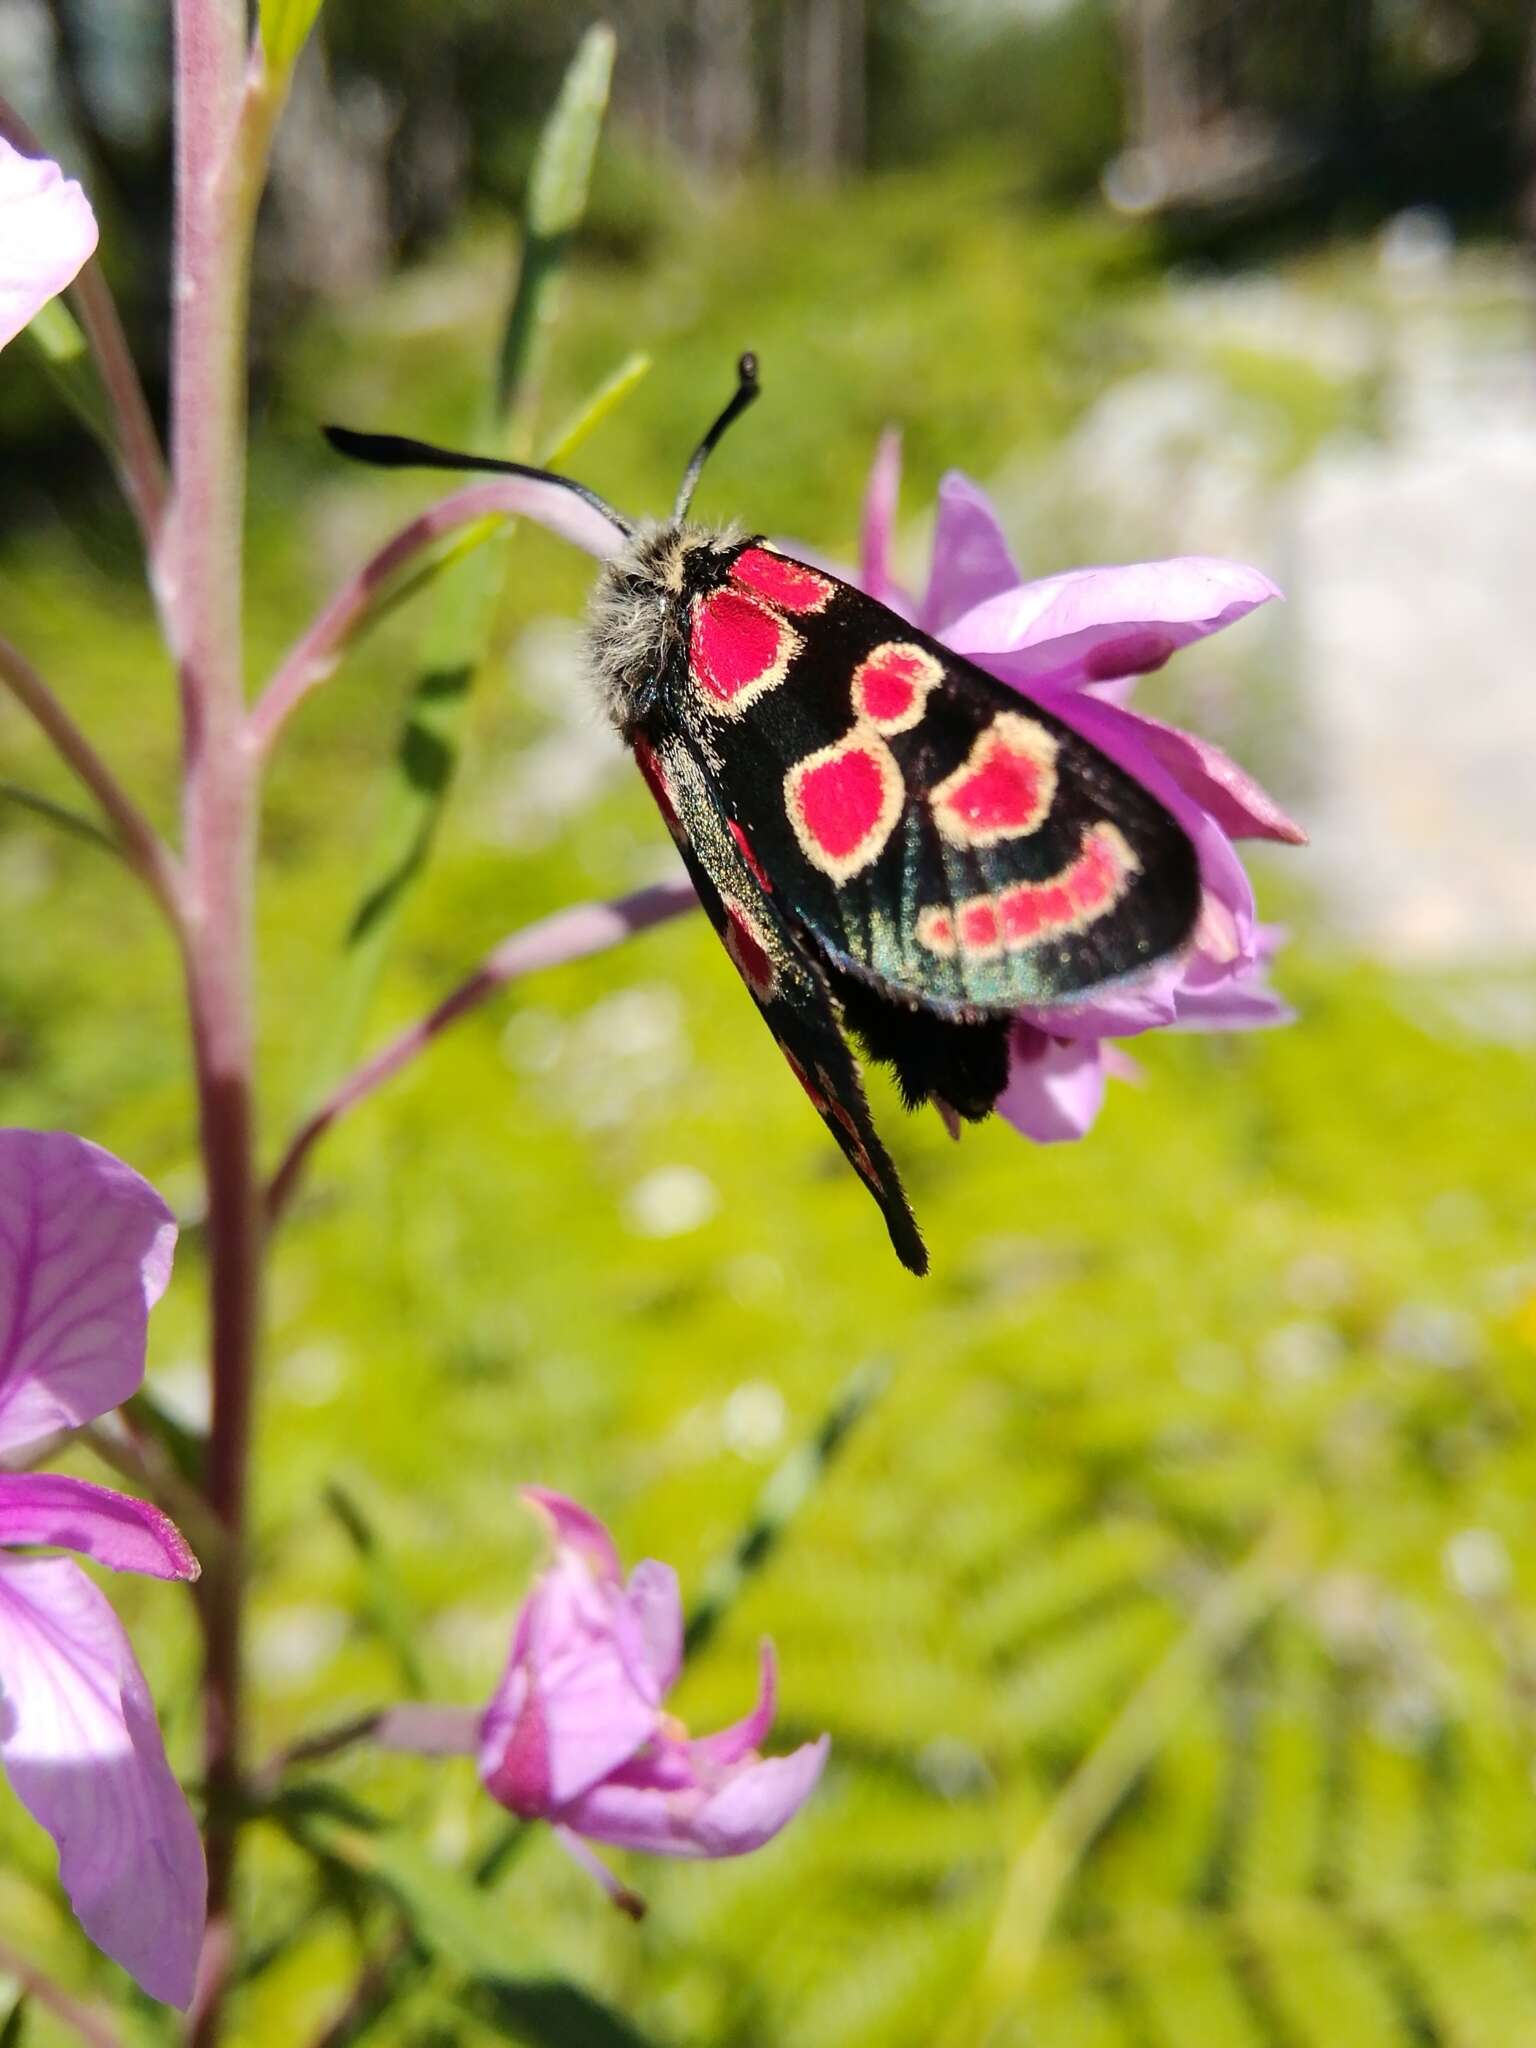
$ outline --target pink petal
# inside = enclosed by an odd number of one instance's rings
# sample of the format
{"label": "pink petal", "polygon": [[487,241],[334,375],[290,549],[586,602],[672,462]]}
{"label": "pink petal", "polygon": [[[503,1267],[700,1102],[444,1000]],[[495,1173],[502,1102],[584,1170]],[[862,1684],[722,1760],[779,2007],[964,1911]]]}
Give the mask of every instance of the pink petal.
{"label": "pink petal", "polygon": [[945,634],[946,642],[1015,684],[1045,682],[1071,689],[1159,667],[1174,651],[1239,620],[1258,605],[1281,595],[1274,584],[1258,570],[1219,558],[1186,557],[1142,564],[1086,568],[1031,582],[985,600],[954,621]]}
{"label": "pink petal", "polygon": [[493,1796],[523,1817],[545,1816],[629,1759],[656,1729],[660,1692],[640,1624],[621,1588],[596,1580],[579,1552],[563,1545],[523,1606],[507,1668],[484,1716],[480,1746],[480,1776]]}
{"label": "pink petal", "polygon": [[1291,1021],[1294,1011],[1267,983],[1266,976],[1269,963],[1286,935],[1282,927],[1259,926],[1255,936],[1254,958],[1228,966],[1197,951],[1191,955],[1177,993],[1177,1028],[1196,1031],[1262,1028]]}
{"label": "pink petal", "polygon": [[631,1571],[626,1596],[645,1652],[646,1666],[652,1676],[655,1698],[658,1703],[675,1683],[683,1660],[683,1616],[676,1572],[671,1567],[653,1560],[644,1560]]}
{"label": "pink petal", "polygon": [[1261,837],[1299,845],[1307,843],[1307,832],[1287,815],[1266,792],[1218,746],[1182,730],[1138,714],[1142,741],[1192,799],[1200,804],[1230,838]]}
{"label": "pink petal", "polygon": [[0,1474],[0,1546],[45,1545],[73,1549],[114,1570],[135,1572],[162,1579],[196,1580],[201,1568],[175,1525],[152,1504],[82,1480],[49,1474]]}
{"label": "pink petal", "polygon": [[648,1783],[634,1770],[598,1785],[559,1815],[560,1822],[583,1836],[643,1852],[687,1858],[714,1858],[747,1853],[761,1846],[782,1828],[808,1799],[823,1769],[830,1742],[825,1736],[782,1757],[741,1762],[683,1788],[659,1770]]}
{"label": "pink petal", "polygon": [[989,500],[979,488],[960,472],[950,471],[940,483],[929,584],[916,621],[927,632],[947,640],[950,624],[986,601],[1020,586],[1021,579]]}
{"label": "pink petal", "polygon": [[1179,1015],[1179,992],[1186,974],[1184,958],[1163,961],[1138,979],[1109,987],[1077,1002],[1064,1001],[1050,1007],[1032,1006],[1018,1013],[1024,1021],[1052,1038],[1082,1041],[1136,1035],[1149,1030],[1172,1027]]}
{"label": "pink petal", "polygon": [[113,1155],[69,1133],[0,1130],[0,1452],[93,1419],[133,1394],[143,1380],[147,1314],[168,1283],[176,1235],[173,1215],[149,1184]]}
{"label": "pink petal", "polygon": [[1100,1044],[1095,1039],[1065,1043],[1049,1037],[1023,1021],[1014,1026],[1008,1084],[996,1104],[996,1112],[1036,1143],[1072,1142],[1084,1136],[1095,1120],[1103,1101],[1106,1077]]}
{"label": "pink petal", "polygon": [[597,1517],[567,1497],[543,1488],[529,1486],[522,1488],[522,1498],[549,1522],[557,1544],[574,1551],[584,1560],[597,1578],[617,1583],[621,1575],[618,1553],[609,1532]]}
{"label": "pink petal", "polygon": [[197,1826],[167,1761],[144,1677],[110,1604],[70,1560],[7,1560],[0,1568],[0,1751],[17,1797],[57,1843],[61,1882],[84,1932],[158,2001],[184,2008],[191,1998],[205,1912],[205,1873]]}
{"label": "pink petal", "polygon": [[776,1835],[808,1800],[821,1776],[830,1748],[830,1738],[825,1735],[781,1757],[769,1758],[737,1767],[701,1810],[694,1823],[699,1854],[718,1857],[749,1853]]}
{"label": "pink petal", "polygon": [[772,1643],[765,1639],[760,1648],[760,1687],[758,1701],[750,1713],[740,1721],[710,1736],[697,1739],[689,1744],[690,1754],[698,1765],[730,1766],[759,1748],[771,1729],[776,1706],[776,1662]]}
{"label": "pink petal", "polygon": [[902,463],[902,445],[900,431],[890,427],[881,435],[866,490],[862,519],[859,585],[865,592],[905,617],[910,616],[910,602],[890,571],[890,543],[898,506]]}
{"label": "pink petal", "polygon": [[65,289],[94,251],[99,234],[93,212],[78,182],[65,179],[58,165],[47,158],[26,158],[0,137],[0,348],[14,338],[47,302]]}

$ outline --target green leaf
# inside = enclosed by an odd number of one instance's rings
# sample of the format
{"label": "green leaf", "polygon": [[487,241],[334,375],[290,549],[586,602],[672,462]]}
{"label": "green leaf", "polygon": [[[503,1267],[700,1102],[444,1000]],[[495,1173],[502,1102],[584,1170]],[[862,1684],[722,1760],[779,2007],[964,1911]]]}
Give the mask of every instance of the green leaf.
{"label": "green leaf", "polygon": [[848,1377],[814,1434],[790,1452],[765,1484],[752,1515],[729,1552],[707,1572],[702,1593],[688,1616],[685,1631],[685,1654],[693,1655],[709,1641],[749,1579],[762,1569],[789,1525],[819,1484],[853,1429],[888,1385],[889,1373],[882,1364],[865,1364]]}
{"label": "green leaf", "polygon": [[87,817],[22,786],[0,781],[0,801],[8,801],[28,810],[69,833],[107,852],[120,856],[121,850],[116,840]]}
{"label": "green leaf", "polygon": [[362,1509],[337,1482],[326,1488],[325,1503],[350,1540],[364,1568],[367,1589],[363,1619],[393,1650],[403,1681],[411,1696],[419,1699],[425,1692],[425,1678],[416,1650],[419,1621],[393,1567],[387,1551]]}
{"label": "green leaf", "polygon": [[495,1976],[525,1969],[554,1974],[547,1958],[524,1938],[509,1911],[402,1834],[370,1832],[318,1818],[305,1823],[304,1834],[315,1845],[397,1906],[420,1945],[469,1976]]}
{"label": "green leaf", "polygon": [[615,50],[614,31],[600,23],[587,31],[571,63],[536,147],[525,204],[523,249],[516,288],[502,344],[497,383],[497,411],[509,425],[513,451],[530,446],[538,364],[557,310],[556,293],[569,242],[585,211],[595,155],[608,102]]}
{"label": "green leaf", "polygon": [[[426,636],[423,669],[411,692],[396,753],[396,770],[371,874],[348,925],[341,985],[331,1006],[312,1097],[322,1100],[355,1056],[380,971],[405,902],[426,866],[457,766],[461,730],[475,678],[492,650],[502,605],[509,528],[503,525],[492,546],[478,548],[472,560],[435,565],[439,596]],[[567,243],[583,212],[612,73],[615,43],[612,30],[600,25],[588,30],[573,58],[536,150],[525,209],[522,258],[495,379],[494,416],[515,452],[531,449],[537,401],[536,368],[552,326]],[[641,380],[649,361],[632,357],[597,392],[556,441],[562,455],[606,416]]]}
{"label": "green leaf", "polygon": [[17,1998],[0,2030],[0,2048],[20,2048],[26,2032],[27,2010],[28,2003],[27,1994],[23,1994]]}
{"label": "green leaf", "polygon": [[262,44],[268,67],[272,72],[287,72],[302,51],[324,0],[260,0],[260,28]]}
{"label": "green leaf", "polygon": [[41,308],[24,331],[49,380],[69,408],[109,454],[116,455],[113,425],[85,337],[65,302],[56,297]]}
{"label": "green leaf", "polygon": [[648,2038],[635,2030],[625,2018],[564,1981],[522,1981],[499,1979],[475,1981],[461,1995],[461,2002],[467,2010],[511,2041],[536,2044],[538,2048],[648,2048]]}
{"label": "green leaf", "polygon": [[203,1478],[207,1444],[207,1436],[188,1425],[163,1406],[147,1384],[122,1404],[125,1413],[137,1429],[160,1445],[179,1476],[193,1486],[200,1486]]}

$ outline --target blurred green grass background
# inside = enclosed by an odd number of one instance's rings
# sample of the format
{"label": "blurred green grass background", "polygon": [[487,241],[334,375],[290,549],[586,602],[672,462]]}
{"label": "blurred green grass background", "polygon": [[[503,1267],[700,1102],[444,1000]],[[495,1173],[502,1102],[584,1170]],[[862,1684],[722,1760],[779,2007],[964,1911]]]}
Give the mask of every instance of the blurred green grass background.
{"label": "blurred green grass background", "polygon": [[[873,1090],[934,1254],[930,1281],[908,1279],[698,919],[517,987],[459,1027],[326,1142],[275,1254],[257,1486],[256,1752],[400,1694],[403,1628],[432,1697],[478,1700],[495,1680],[537,1543],[515,1489],[528,1479],[571,1492],[609,1519],[625,1555],[668,1558],[694,1597],[777,1467],[860,1366],[883,1366],[887,1387],[685,1678],[677,1705],[700,1728],[742,1709],[764,1632],[780,1648],[783,1743],[830,1728],[834,1755],[821,1795],[777,1844],[736,1866],[624,1865],[652,1906],[642,1927],[620,1920],[545,1837],[528,1840],[489,1894],[512,1963],[534,1953],[610,2002],[648,2043],[787,2048],[992,2041],[1050,2048],[1536,2041],[1536,1825],[1532,1781],[1536,1105],[1532,1055],[1467,1028],[1479,992],[1342,954],[1312,909],[1305,857],[1255,862],[1264,905],[1294,930],[1278,975],[1300,1018],[1276,1034],[1147,1043],[1088,1143],[1045,1152],[990,1124],[959,1145]],[[659,510],[744,345],[761,354],[766,397],[715,458],[699,506],[847,557],[875,434],[900,422],[915,525],[949,464],[985,479],[1005,453],[1046,450],[1111,379],[1144,361],[1157,268],[1137,229],[1024,210],[983,165],[816,198],[762,185],[703,217],[677,207],[638,263],[596,241],[573,271],[542,416],[558,421],[634,346],[657,367],[572,466],[626,509]],[[299,326],[258,397],[250,506],[252,673],[270,665],[336,577],[431,491],[428,481],[339,471],[314,434],[320,418],[463,439],[504,312],[506,241],[489,221],[363,303]],[[636,778],[596,765],[589,799],[563,813],[540,804],[526,752],[571,731],[569,640],[529,621],[577,616],[588,565],[526,530],[512,546],[510,663],[475,692],[462,779],[373,1007],[369,1042],[423,1011],[514,925],[667,871],[666,839]],[[8,806],[0,814],[0,1061],[7,1121],[71,1126],[120,1151],[192,1213],[198,1198],[173,957],[128,881],[102,856]],[[284,741],[266,807],[261,1019],[268,1158],[309,1097],[336,995],[339,940],[367,867],[423,620],[398,613],[305,708]],[[167,822],[173,782],[173,695],[125,526],[106,502],[64,521],[37,475],[0,558],[6,626]],[[313,2038],[390,1922],[371,1895],[321,1894],[278,1827],[256,1826],[247,1876],[254,1929],[273,1957],[244,1994],[233,2039],[264,2045]],[[359,1750],[323,1776],[460,1868],[500,1831],[467,1766],[385,1765]],[[1037,1904],[1051,1921],[1038,1955],[1000,1913],[1118,1714],[1134,1700],[1130,1767]],[[0,1794],[0,1922],[75,1984],[99,1981],[53,1903],[47,1847]],[[191,1631],[173,1593],[121,1588],[176,1751],[191,1764]],[[1139,1692],[1247,1556],[1277,1530],[1287,1556],[1228,1656],[1166,1669],[1164,1696]],[[171,1406],[196,1404],[201,1270],[195,1229],[153,1327],[153,1383]],[[433,1965],[371,2038],[422,2044],[507,2038],[461,2006],[451,1957]],[[1227,367],[1287,420],[1297,460],[1349,399],[1262,356]],[[325,1498],[340,1485],[383,1544],[390,1613]],[[1,713],[7,777],[68,795],[30,731]],[[1284,678],[1266,716],[1286,772]]]}

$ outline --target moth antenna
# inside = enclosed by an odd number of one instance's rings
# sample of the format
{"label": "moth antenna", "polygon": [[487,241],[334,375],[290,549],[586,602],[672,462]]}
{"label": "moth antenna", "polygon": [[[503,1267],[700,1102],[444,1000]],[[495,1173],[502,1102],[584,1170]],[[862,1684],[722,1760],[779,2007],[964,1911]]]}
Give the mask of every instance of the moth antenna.
{"label": "moth antenna", "polygon": [[590,488],[574,480],[537,467],[508,460],[454,451],[405,437],[361,432],[329,423],[321,429],[330,446],[344,456],[370,465],[391,468],[418,467],[512,475],[553,483],[568,490],[613,522],[626,535],[633,534],[633,525]]}
{"label": "moth antenna", "polygon": [[684,474],[674,509],[674,518],[680,520],[686,515],[704,464],[725,432],[741,414],[760,394],[757,360],[753,353],[747,352],[739,358],[737,369],[738,382],[736,391],[697,447]]}

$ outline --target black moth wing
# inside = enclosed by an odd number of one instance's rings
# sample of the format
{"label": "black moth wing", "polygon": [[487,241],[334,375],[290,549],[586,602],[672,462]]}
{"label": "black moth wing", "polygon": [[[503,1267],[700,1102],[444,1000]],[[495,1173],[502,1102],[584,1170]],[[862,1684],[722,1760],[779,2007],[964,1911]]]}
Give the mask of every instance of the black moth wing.
{"label": "black moth wing", "polygon": [[678,846],[705,911],[785,1058],[837,1143],[880,1207],[897,1256],[914,1275],[927,1273],[928,1257],[896,1169],[874,1128],[854,1058],[843,1033],[836,1004],[823,969],[741,849],[704,769],[680,736],[652,747],[641,737],[633,742],[637,760]]}
{"label": "black moth wing", "polygon": [[943,1017],[973,1017],[1066,1000],[1133,974],[1182,947],[1196,924],[1200,889],[1195,850],[1172,816],[1137,781],[1059,719],[845,583],[751,539],[732,549],[695,549],[685,557],[676,650],[663,682],[669,716],[707,763],[717,805],[736,825],[791,916],[839,968],[904,1003]]}

